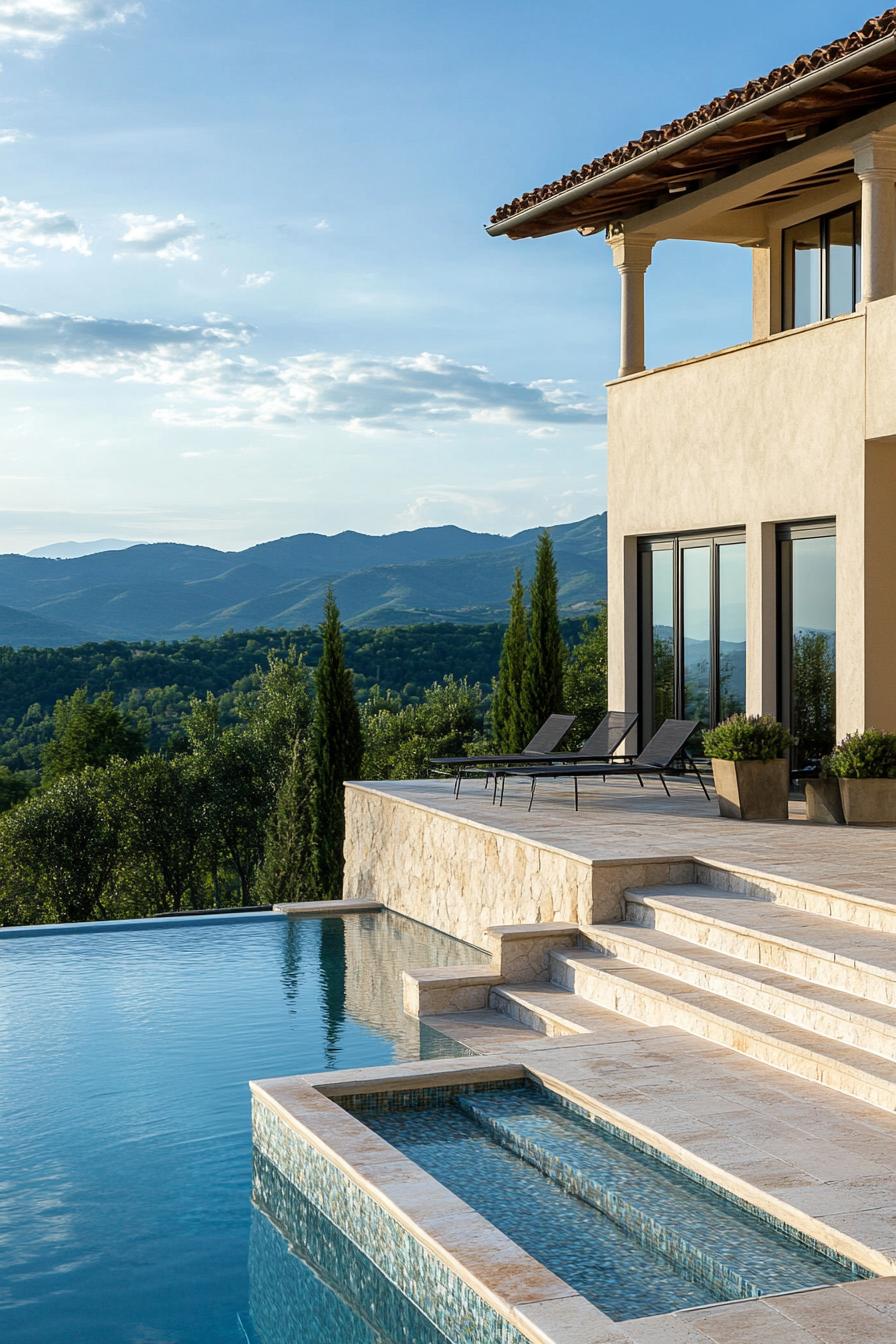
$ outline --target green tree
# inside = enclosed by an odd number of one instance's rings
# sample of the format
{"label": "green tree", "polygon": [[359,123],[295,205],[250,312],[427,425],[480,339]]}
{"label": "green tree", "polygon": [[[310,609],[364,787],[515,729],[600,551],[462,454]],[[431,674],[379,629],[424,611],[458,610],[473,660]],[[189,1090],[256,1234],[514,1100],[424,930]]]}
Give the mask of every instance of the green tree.
{"label": "green tree", "polygon": [[558,581],[552,541],[548,532],[544,530],[537,541],[535,570],[530,589],[529,633],[524,674],[520,736],[523,743],[530,739],[550,714],[561,710],[563,705],[563,675],[565,652],[558,612]]}
{"label": "green tree", "polygon": [[516,568],[509,604],[509,618],[502,645],[498,673],[494,686],[492,709],[493,736],[496,748],[503,753],[518,753],[529,739],[524,735],[523,692],[528,636],[524,589],[521,570]]}
{"label": "green tree", "polygon": [[835,652],[833,638],[825,632],[803,631],[795,635],[793,643],[791,679],[793,712],[792,730],[797,740],[797,759],[801,762],[819,758],[830,752],[835,742],[836,701],[835,692]]}
{"label": "green tree", "polygon": [[294,655],[285,659],[270,655],[268,673],[251,714],[251,729],[264,744],[276,773],[275,795],[266,830],[263,861],[257,885],[258,900],[266,903],[299,901],[313,897],[311,830],[311,757],[309,735],[312,719],[312,703],[308,673],[301,658]]}
{"label": "green tree", "polygon": [[193,905],[202,884],[202,857],[209,824],[207,804],[207,777],[195,756],[181,754],[170,759],[151,753],[131,763],[119,761],[108,767],[110,786],[118,786],[126,812],[125,842],[129,856],[138,865],[147,864],[158,883],[165,908],[179,911],[187,895]]}
{"label": "green tree", "polygon": [[360,777],[363,748],[359,713],[351,673],[345,664],[344,647],[338,608],[331,588],[327,595],[321,633],[322,649],[315,673],[316,700],[311,745],[313,787],[311,805],[315,887],[319,897],[334,899],[340,896],[344,863],[343,850],[345,828],[344,805],[344,781]]}
{"label": "green tree", "polygon": [[428,759],[433,756],[461,754],[469,749],[482,728],[483,698],[480,686],[450,677],[426,689],[422,704],[401,705],[395,697],[378,697],[368,702],[361,711],[365,753],[361,770],[364,778],[417,778],[426,776]]}
{"label": "green tree", "polygon": [[116,756],[129,761],[135,759],[145,751],[146,736],[145,727],[128,719],[116,705],[112,691],[101,692],[92,702],[82,687],[66,699],[57,701],[53,715],[53,737],[43,751],[43,781],[50,784],[66,775],[78,773],[86,767],[103,767]]}
{"label": "green tree", "polygon": [[198,756],[197,765],[204,772],[207,803],[213,849],[209,860],[214,874],[221,855],[229,863],[237,884],[239,903],[244,906],[252,904],[254,885],[263,860],[268,821],[276,794],[275,782],[262,739],[240,726],[230,726]]}
{"label": "green tree", "polygon": [[34,794],[0,818],[0,882],[3,922],[77,922],[110,917],[125,817],[125,804],[118,790],[109,787],[106,771],[89,767],[76,774],[68,774],[50,786]]}
{"label": "green tree", "polygon": [[563,687],[563,700],[566,711],[576,716],[571,745],[578,747],[597,726],[607,711],[607,621],[606,604],[601,604],[593,624],[586,624],[579,642],[571,649],[564,668]]}

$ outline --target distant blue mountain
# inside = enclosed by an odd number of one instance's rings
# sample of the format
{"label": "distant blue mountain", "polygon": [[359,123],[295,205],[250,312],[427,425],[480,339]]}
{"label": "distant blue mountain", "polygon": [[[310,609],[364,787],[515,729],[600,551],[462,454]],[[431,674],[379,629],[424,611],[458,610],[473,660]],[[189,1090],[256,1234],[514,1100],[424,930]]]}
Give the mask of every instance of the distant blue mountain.
{"label": "distant blue mountain", "polygon": [[[508,537],[447,526],[372,536],[350,531],[333,536],[298,534],[233,552],[175,543],[138,544],[67,558],[0,555],[0,644],[48,646],[107,639],[174,639],[261,627],[290,628],[319,622],[328,585],[332,584],[346,625],[359,627],[504,620],[515,566],[531,578],[538,528]],[[586,614],[606,594],[606,514],[552,527],[563,615]]]}

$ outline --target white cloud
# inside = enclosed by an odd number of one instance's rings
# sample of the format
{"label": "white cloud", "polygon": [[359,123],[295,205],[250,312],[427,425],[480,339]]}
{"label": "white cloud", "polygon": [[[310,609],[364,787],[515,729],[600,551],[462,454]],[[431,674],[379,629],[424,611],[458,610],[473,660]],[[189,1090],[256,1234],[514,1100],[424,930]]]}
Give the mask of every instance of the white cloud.
{"label": "white cloud", "polygon": [[326,218],[320,218],[314,225],[314,229],[318,231],[328,231],[332,228],[329,222]]}
{"label": "white cloud", "polygon": [[354,354],[305,353],[265,364],[247,350],[253,332],[246,324],[213,314],[194,324],[169,325],[56,314],[31,314],[0,307],[0,377],[30,379],[58,374],[144,383],[162,388],[165,401],[155,410],[155,418],[174,427],[293,429],[304,424],[329,424],[355,434],[379,434],[410,429],[427,433],[447,432],[460,425],[497,424],[528,433],[539,426],[590,426],[602,420],[598,409],[569,386],[542,381],[538,385],[499,380],[482,366],[468,365],[438,354],[385,357]]}
{"label": "white cloud", "polygon": [[143,13],[143,6],[136,0],[0,0],[0,44],[16,48],[21,54],[33,57],[38,56],[77,32],[124,24],[129,18]]}
{"label": "white cloud", "polygon": [[242,283],[241,287],[251,289],[256,289],[265,287],[273,280],[274,274],[271,270],[259,273],[247,273]]}
{"label": "white cloud", "polygon": [[117,260],[129,256],[154,257],[167,263],[184,260],[195,261],[199,259],[197,244],[202,238],[195,221],[180,212],[171,219],[162,219],[152,214],[124,213],[119,217],[125,229],[118,241]]}
{"label": "white cloud", "polygon": [[20,130],[13,128],[2,128],[0,131],[0,145],[7,145],[17,143],[23,140],[31,138],[29,134]]}
{"label": "white cloud", "polygon": [[16,202],[0,196],[0,267],[11,268],[33,267],[40,264],[38,250],[52,250],[90,255],[90,245],[79,224],[70,216],[62,212],[48,210],[33,202],[22,201]]}

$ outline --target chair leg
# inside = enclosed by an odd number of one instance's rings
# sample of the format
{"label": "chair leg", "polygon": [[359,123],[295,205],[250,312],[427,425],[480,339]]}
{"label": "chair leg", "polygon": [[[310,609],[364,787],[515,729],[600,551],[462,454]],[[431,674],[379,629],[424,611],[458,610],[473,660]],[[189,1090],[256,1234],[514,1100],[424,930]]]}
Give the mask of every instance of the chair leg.
{"label": "chair leg", "polygon": [[579,798],[578,777],[574,775],[574,789],[575,811],[578,812],[579,808]]}
{"label": "chair leg", "polygon": [[695,770],[702,789],[707,800],[707,801],[711,801],[706,784],[699,769],[695,765]]}
{"label": "chair leg", "polygon": [[645,787],[643,779],[639,773],[637,777],[639,785],[642,789]]}
{"label": "chair leg", "polygon": [[506,776],[502,775],[501,779],[500,800],[499,806],[503,807],[504,795],[505,784],[506,780]]}
{"label": "chair leg", "polygon": [[492,777],[493,785],[493,792],[492,805],[494,806],[496,802],[497,797],[498,779],[498,775],[496,771]]}
{"label": "chair leg", "polygon": [[462,776],[462,770],[456,773],[454,787],[454,796],[456,800],[459,797],[460,787]]}
{"label": "chair leg", "polygon": [[530,799],[528,805],[527,811],[531,812],[535,794],[536,784],[536,778],[533,776],[531,780]]}
{"label": "chair leg", "polygon": [[661,773],[659,776],[661,782],[663,786],[667,797],[671,797],[670,792],[664,776]]}

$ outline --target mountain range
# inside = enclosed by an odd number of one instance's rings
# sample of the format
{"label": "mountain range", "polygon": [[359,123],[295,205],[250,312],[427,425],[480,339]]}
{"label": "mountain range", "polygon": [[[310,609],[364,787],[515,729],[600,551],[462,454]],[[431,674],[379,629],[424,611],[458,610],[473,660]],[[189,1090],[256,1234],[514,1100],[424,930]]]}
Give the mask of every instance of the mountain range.
{"label": "mountain range", "polygon": [[[519,566],[528,581],[533,569],[538,527],[508,537],[443,525],[378,536],[349,531],[330,536],[305,532],[232,552],[176,543],[140,544],[71,557],[0,555],[0,645],[52,647],[102,640],[180,639],[262,627],[289,628],[318,623],[327,589],[331,583],[345,624],[354,628],[446,622],[479,623],[505,619],[514,569]],[[587,614],[606,593],[606,513],[577,522],[550,527],[558,569],[561,613],[568,616]]]}

